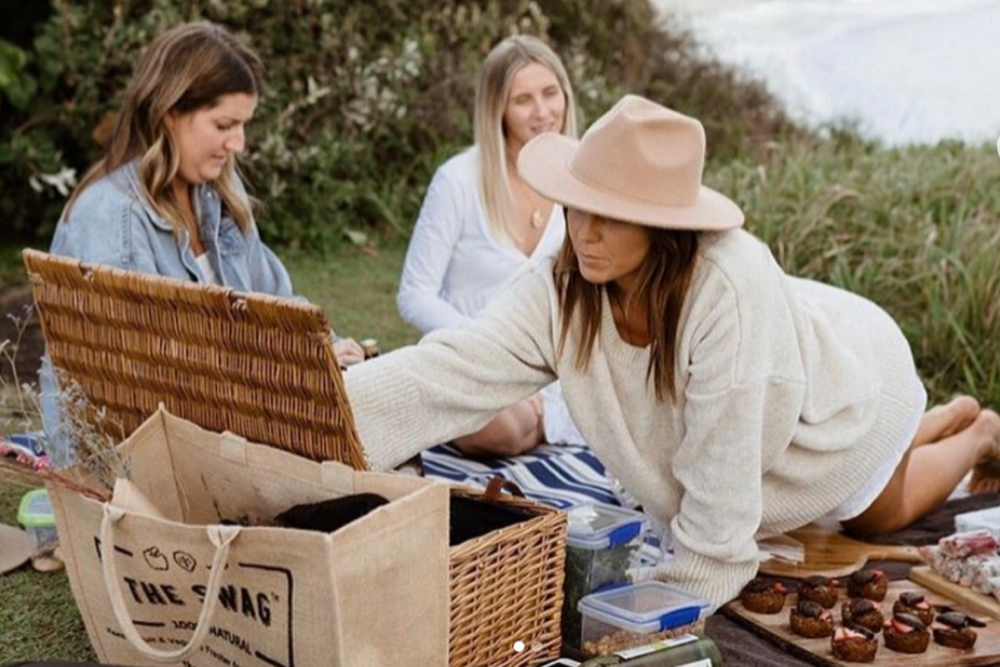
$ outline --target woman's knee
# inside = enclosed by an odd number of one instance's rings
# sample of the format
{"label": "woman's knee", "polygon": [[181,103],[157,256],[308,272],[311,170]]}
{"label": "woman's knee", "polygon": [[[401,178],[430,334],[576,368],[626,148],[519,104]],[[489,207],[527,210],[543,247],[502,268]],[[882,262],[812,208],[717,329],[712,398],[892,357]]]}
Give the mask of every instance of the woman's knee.
{"label": "woman's knee", "polygon": [[508,457],[520,455],[530,450],[540,442],[537,412],[524,401],[504,410],[478,432],[456,439],[456,446],[465,453],[483,456],[497,456]]}

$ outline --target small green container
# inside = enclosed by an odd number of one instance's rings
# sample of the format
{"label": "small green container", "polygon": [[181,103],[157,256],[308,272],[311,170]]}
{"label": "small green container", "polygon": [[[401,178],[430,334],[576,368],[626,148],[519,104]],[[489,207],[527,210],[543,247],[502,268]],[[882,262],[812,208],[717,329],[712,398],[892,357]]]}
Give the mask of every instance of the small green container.
{"label": "small green container", "polygon": [[582,617],[577,607],[582,597],[608,586],[628,582],[627,572],[641,545],[641,539],[646,523],[644,515],[626,508],[588,502],[567,509],[568,525],[564,587],[564,603],[561,616],[561,622],[564,652],[573,657],[579,657]]}
{"label": "small green container", "polygon": [[58,538],[53,511],[47,490],[43,489],[35,489],[24,495],[21,500],[18,513],[18,522],[24,526],[27,534],[33,541],[36,550],[58,541]]}

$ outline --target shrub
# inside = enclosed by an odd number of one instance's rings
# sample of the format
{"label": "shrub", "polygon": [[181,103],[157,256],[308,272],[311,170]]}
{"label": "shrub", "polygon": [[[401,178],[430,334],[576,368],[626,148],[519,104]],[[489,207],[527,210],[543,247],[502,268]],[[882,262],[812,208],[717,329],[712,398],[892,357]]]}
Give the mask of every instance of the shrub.
{"label": "shrub", "polygon": [[700,56],[693,38],[674,24],[659,26],[647,0],[383,0],[362,3],[343,0],[81,0],[53,3],[52,16],[39,26],[28,49],[0,41],[0,217],[24,240],[43,241],[52,232],[74,174],[81,174],[98,156],[137,56],[155,34],[181,21],[206,19],[229,26],[257,49],[269,67],[268,85],[251,128],[245,167],[256,196],[267,204],[257,220],[270,243],[319,248],[334,246],[349,231],[409,231],[433,169],[448,155],[471,141],[471,109],[476,72],[487,51],[502,37],[519,31],[548,38],[565,59],[580,96],[584,120],[597,117],[624,92],[639,92],[704,119],[715,158],[729,158],[794,129],[763,88]]}

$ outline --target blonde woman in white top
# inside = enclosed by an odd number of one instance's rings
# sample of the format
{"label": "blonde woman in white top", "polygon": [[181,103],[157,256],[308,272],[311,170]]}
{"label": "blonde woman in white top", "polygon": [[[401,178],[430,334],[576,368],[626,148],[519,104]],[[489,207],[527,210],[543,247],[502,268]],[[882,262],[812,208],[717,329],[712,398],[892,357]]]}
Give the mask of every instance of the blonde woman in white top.
{"label": "blonde woman in white top", "polygon": [[[408,249],[397,298],[400,315],[423,332],[465,326],[528,263],[554,258],[566,235],[561,208],[525,185],[515,165],[522,146],[534,137],[547,131],[576,136],[575,113],[572,89],[561,60],[542,40],[528,36],[513,36],[499,43],[488,55],[480,71],[475,108],[475,145],[448,160],[438,169],[430,185]],[[557,383],[505,410],[481,430],[457,439],[455,445],[469,454],[510,456],[524,453],[542,442],[583,442],[566,409]]]}

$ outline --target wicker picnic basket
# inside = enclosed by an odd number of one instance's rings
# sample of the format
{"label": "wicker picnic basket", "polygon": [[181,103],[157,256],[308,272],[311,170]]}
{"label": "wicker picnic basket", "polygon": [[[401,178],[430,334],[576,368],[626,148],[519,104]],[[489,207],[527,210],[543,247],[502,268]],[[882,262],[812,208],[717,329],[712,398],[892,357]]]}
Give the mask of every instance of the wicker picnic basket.
{"label": "wicker picnic basket", "polygon": [[[478,498],[488,502],[502,502],[535,515],[533,519],[483,536],[452,548],[450,556],[450,624],[449,667],[521,667],[538,664],[558,657],[561,644],[560,624],[565,558],[566,517],[564,513],[523,498],[498,495],[500,486],[492,483],[485,492],[472,489],[454,490],[453,494]],[[522,651],[517,651],[513,645],[518,641],[523,642]],[[515,487],[506,482],[503,486],[520,494]]]}
{"label": "wicker picnic basket", "polygon": [[[332,346],[330,328],[320,308],[303,302],[180,281],[71,260],[28,249],[22,254],[52,364],[76,383],[93,404],[105,407],[109,422],[118,424],[127,436],[163,403],[170,412],[210,430],[234,432],[252,441],[267,444],[316,460],[337,460],[360,470],[368,469]],[[501,496],[490,500],[523,508],[535,516],[530,520],[453,547],[450,556],[450,667],[522,667],[555,658],[559,651],[566,522],[564,514],[526,499]],[[485,494],[470,489],[455,492],[472,496]]]}

